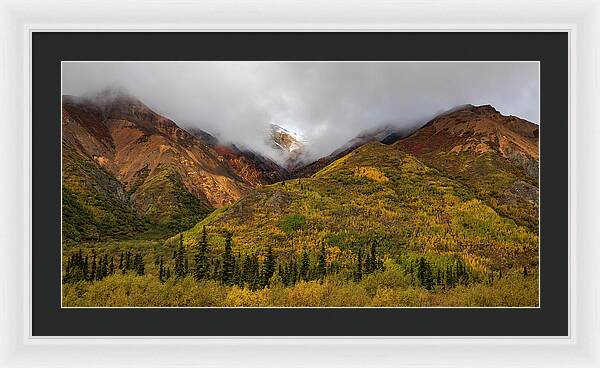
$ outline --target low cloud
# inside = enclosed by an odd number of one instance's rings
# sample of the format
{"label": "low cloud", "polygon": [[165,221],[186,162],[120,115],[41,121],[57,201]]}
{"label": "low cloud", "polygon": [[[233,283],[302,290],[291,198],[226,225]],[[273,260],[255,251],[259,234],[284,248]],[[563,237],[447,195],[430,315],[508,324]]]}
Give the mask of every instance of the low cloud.
{"label": "low cloud", "polygon": [[269,123],[274,123],[301,134],[309,144],[310,153],[315,157],[328,154],[364,130],[386,125],[402,128],[414,128],[439,113],[458,105],[469,104],[490,104],[506,115],[515,115],[539,124],[539,75],[537,63],[523,62],[435,62],[428,63],[414,62],[179,62],[64,62],[63,67],[63,94],[88,97],[106,89],[124,89],[159,113],[170,118],[183,127],[194,127],[207,131],[223,140],[253,148],[266,154],[271,150],[264,142]]}

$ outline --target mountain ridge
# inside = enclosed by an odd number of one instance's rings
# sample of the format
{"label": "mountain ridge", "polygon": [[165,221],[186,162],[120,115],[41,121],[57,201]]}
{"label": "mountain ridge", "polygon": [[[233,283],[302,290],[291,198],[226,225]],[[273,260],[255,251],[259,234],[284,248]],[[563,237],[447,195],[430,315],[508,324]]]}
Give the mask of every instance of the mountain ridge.
{"label": "mountain ridge", "polygon": [[[116,198],[135,210],[138,216],[179,229],[182,217],[204,216],[211,210],[233,202],[243,196],[254,187],[285,178],[287,174],[273,162],[253,152],[246,152],[233,147],[208,144],[179,126],[171,120],[155,112],[142,102],[129,95],[120,94],[115,96],[100,96],[99,100],[63,95],[62,118],[63,143],[97,164],[99,169],[110,172],[122,186],[128,198]],[[172,209],[168,211],[156,211],[157,206],[165,206]],[[161,190],[171,193],[165,197],[160,195]],[[96,211],[92,205],[89,210]]]}

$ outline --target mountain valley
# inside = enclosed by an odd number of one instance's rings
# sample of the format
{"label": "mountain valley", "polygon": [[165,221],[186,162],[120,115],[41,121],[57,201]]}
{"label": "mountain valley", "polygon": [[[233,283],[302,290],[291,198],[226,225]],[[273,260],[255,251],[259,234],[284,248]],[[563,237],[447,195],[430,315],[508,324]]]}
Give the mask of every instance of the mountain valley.
{"label": "mountain valley", "polygon": [[[413,131],[387,126],[365,131],[327,156],[305,163],[311,143],[282,126],[270,124],[266,140],[283,160],[275,160],[237,142],[224,142],[202,129],[185,129],[129,95],[99,101],[63,95],[63,224],[65,295],[67,305],[277,306],[455,306],[538,305],[537,275],[539,263],[539,126],[517,117],[503,115],[491,106],[463,105],[438,116]],[[103,277],[89,276],[88,262],[98,254],[106,269]],[[107,294],[101,287],[139,296],[135,299]],[[137,294],[141,289],[155,291],[159,303]],[[128,252],[139,252],[140,261],[128,267]],[[80,280],[94,281],[78,287]],[[178,296],[194,294],[186,301]]]}

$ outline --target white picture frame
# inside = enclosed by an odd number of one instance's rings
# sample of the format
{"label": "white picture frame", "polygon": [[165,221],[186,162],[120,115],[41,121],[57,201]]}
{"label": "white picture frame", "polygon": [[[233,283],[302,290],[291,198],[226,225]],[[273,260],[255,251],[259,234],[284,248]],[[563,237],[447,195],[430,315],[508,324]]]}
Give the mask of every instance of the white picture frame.
{"label": "white picture frame", "polygon": [[[311,1],[302,2],[270,0],[240,2],[204,1],[85,1],[0,1],[0,163],[4,173],[0,184],[0,367],[163,366],[325,366],[362,367],[366,366],[547,367],[598,367],[600,362],[600,276],[596,269],[599,260],[600,204],[598,159],[600,152],[600,114],[597,105],[600,100],[600,1],[538,1],[492,0],[475,2],[467,0],[435,1]],[[366,337],[176,338],[33,338],[31,331],[31,171],[31,34],[35,31],[100,31],[366,31],[567,31],[570,39],[569,102],[569,177],[570,323],[569,336],[559,338],[513,337],[396,337]]]}

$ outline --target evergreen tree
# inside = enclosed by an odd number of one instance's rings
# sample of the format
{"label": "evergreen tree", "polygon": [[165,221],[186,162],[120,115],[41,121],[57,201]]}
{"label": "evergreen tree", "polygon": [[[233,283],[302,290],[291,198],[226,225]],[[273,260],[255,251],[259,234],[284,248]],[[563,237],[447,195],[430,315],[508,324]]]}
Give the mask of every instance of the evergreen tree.
{"label": "evergreen tree", "polygon": [[180,240],[178,249],[175,250],[175,274],[176,278],[184,278],[187,272],[186,268],[187,258],[186,251],[183,244],[183,235],[184,234],[180,233]]}
{"label": "evergreen tree", "polygon": [[252,275],[250,259],[249,255],[245,255],[244,258],[241,268],[243,269],[241,270],[242,276],[242,281],[245,285],[249,285],[251,281],[251,275]]}
{"label": "evergreen tree", "polygon": [[142,255],[141,253],[137,255],[137,262],[136,260],[137,266],[137,275],[139,276],[143,276],[145,272],[145,269]]}
{"label": "evergreen tree", "polygon": [[165,281],[165,271],[162,257],[160,257],[159,260],[159,280],[161,283]]}
{"label": "evergreen tree", "polygon": [[417,268],[417,276],[420,282],[422,287],[429,290],[433,289],[433,277],[430,265],[424,258],[425,257],[420,257],[419,262]]}
{"label": "evergreen tree", "polygon": [[223,257],[223,265],[221,278],[221,282],[226,285],[231,285],[233,282],[234,271],[235,265],[235,261],[232,250],[232,234],[229,232],[227,232],[225,240],[225,251]]}
{"label": "evergreen tree", "polygon": [[300,267],[299,276],[302,280],[307,281],[310,279],[310,261],[308,253],[304,250],[301,257],[301,263]]}
{"label": "evergreen tree", "polygon": [[360,248],[357,257],[357,266],[355,276],[355,281],[360,281],[362,278],[363,273],[362,260],[362,251]]}
{"label": "evergreen tree", "polygon": [[273,246],[269,245],[265,259],[263,270],[263,285],[268,286],[269,282],[275,271],[275,259],[272,251],[272,247]]}
{"label": "evergreen tree", "polygon": [[316,270],[317,276],[319,279],[323,279],[326,275],[326,257],[325,244],[323,241],[320,253],[317,262]]}
{"label": "evergreen tree", "polygon": [[105,278],[108,274],[108,266],[109,268],[108,261],[108,255],[104,253],[103,260],[102,264],[103,263],[101,279]]}
{"label": "evergreen tree", "polygon": [[203,226],[202,235],[199,244],[198,251],[195,257],[194,277],[199,280],[209,277],[209,266],[207,254],[208,252],[207,236],[206,231],[206,226]]}
{"label": "evergreen tree", "polygon": [[447,265],[446,271],[445,274],[445,284],[447,289],[455,287],[454,286],[454,282],[452,269],[450,265]]}
{"label": "evergreen tree", "polygon": [[364,274],[369,274],[377,270],[377,264],[376,247],[375,242],[372,242],[370,249],[370,252],[366,254],[363,271]]}
{"label": "evergreen tree", "polygon": [[286,271],[280,262],[279,264],[278,262],[277,271],[278,274],[281,278],[282,282],[284,285],[288,285],[288,276]]}
{"label": "evergreen tree", "polygon": [[249,266],[249,281],[248,279],[249,288],[254,291],[259,289],[262,283],[260,265],[257,255],[254,253],[250,259]]}
{"label": "evergreen tree", "polygon": [[372,262],[371,260],[370,253],[368,252],[366,252],[363,268],[363,273],[364,275],[368,274],[372,272],[371,266]]}
{"label": "evergreen tree", "polygon": [[95,280],[96,276],[96,252],[94,248],[92,251],[92,260],[90,276],[89,275],[90,280]]}
{"label": "evergreen tree", "polygon": [[88,262],[88,256],[85,256],[83,259],[83,275],[82,280],[87,280],[88,278],[89,271]]}
{"label": "evergreen tree", "polygon": [[293,259],[290,261],[288,273],[289,273],[288,280],[289,278],[289,282],[292,286],[298,282],[298,272],[296,260],[295,258],[291,258]]}

